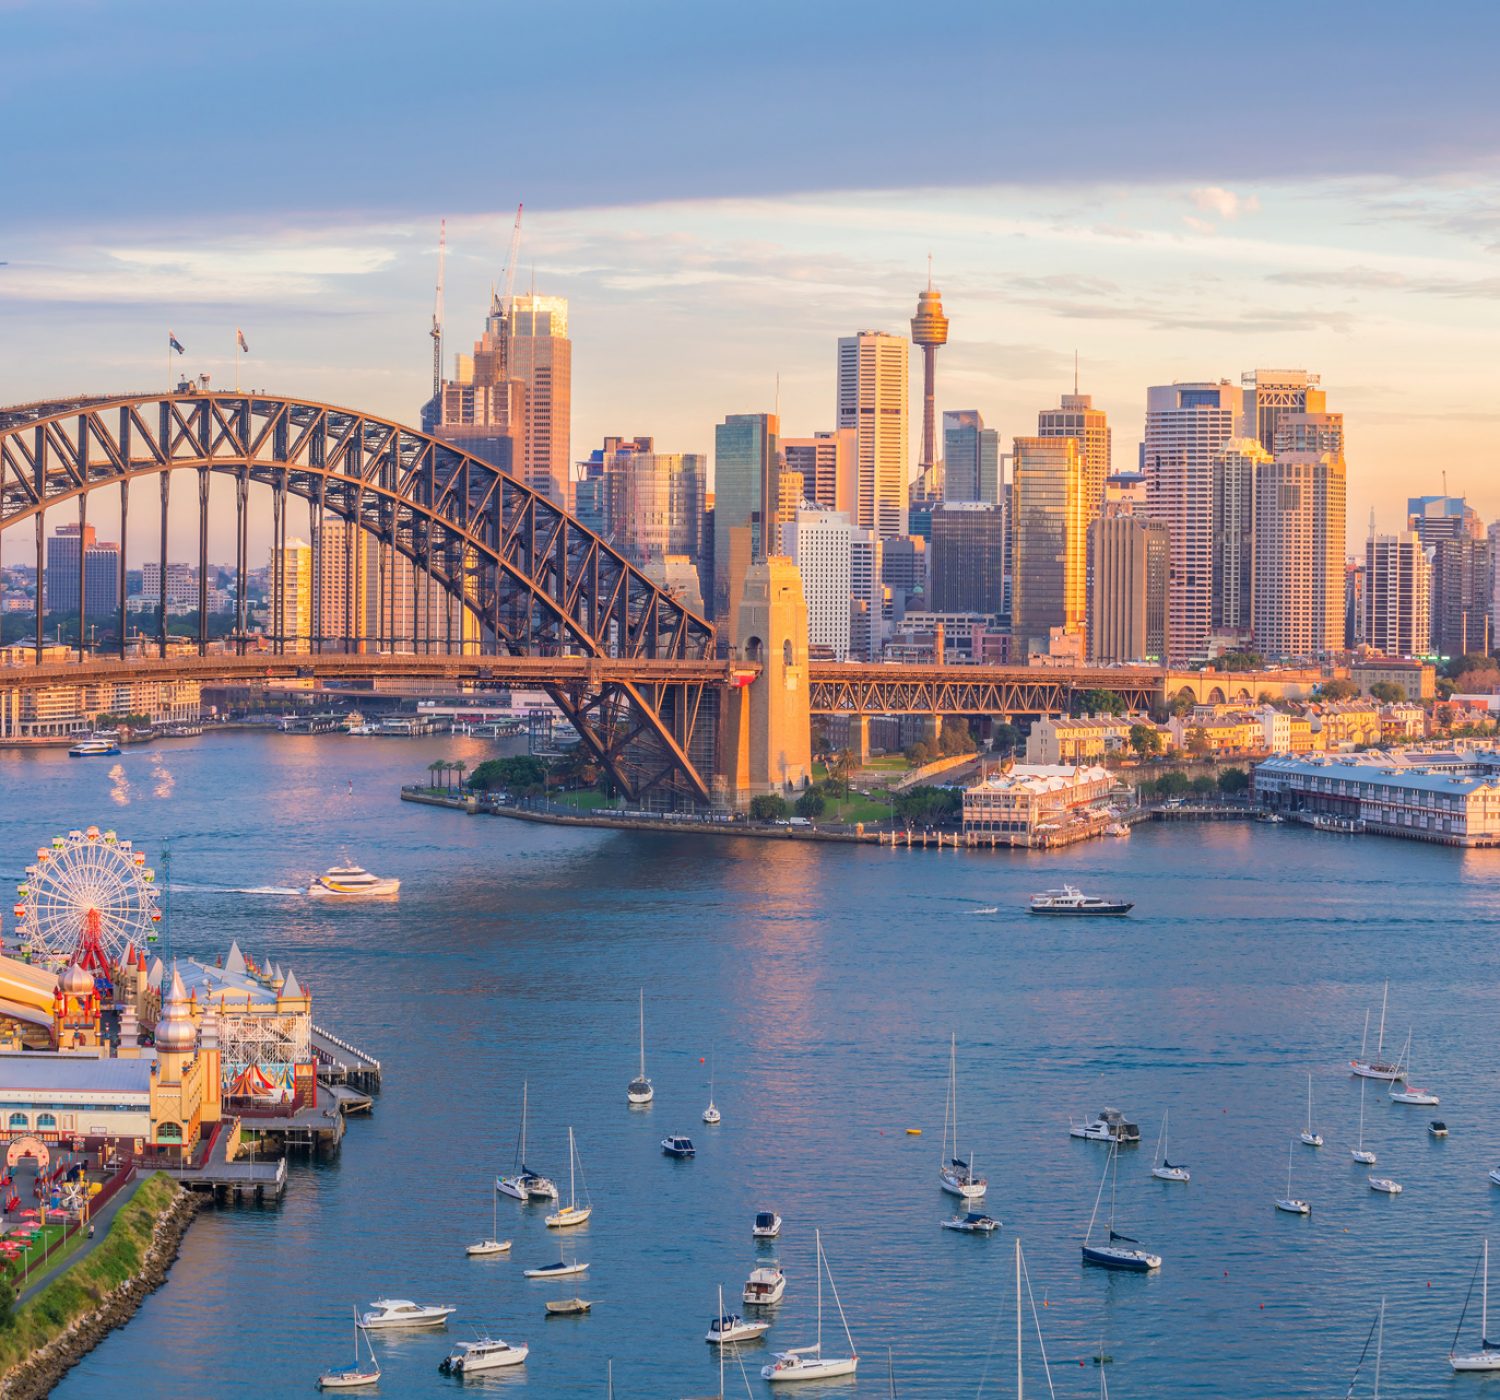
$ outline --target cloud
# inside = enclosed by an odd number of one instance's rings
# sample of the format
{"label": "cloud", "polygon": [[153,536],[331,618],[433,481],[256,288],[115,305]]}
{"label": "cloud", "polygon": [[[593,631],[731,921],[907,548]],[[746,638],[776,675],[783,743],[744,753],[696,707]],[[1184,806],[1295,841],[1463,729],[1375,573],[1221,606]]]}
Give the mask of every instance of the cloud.
{"label": "cloud", "polygon": [[1194,206],[1200,210],[1214,215],[1223,221],[1232,221],[1244,214],[1259,212],[1260,200],[1256,195],[1241,196],[1230,190],[1219,186],[1204,186],[1192,190],[1189,197]]}
{"label": "cloud", "polygon": [[1475,278],[1404,273],[1394,270],[1355,265],[1338,272],[1287,271],[1268,274],[1266,281],[1280,285],[1317,288],[1322,291],[1393,291],[1465,300],[1500,300],[1500,276]]}

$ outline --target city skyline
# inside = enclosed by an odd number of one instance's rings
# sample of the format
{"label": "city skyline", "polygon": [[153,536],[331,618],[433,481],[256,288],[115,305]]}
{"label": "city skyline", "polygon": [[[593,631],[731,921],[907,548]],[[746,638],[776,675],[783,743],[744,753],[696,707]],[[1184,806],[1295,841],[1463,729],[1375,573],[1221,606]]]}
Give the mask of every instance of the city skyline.
{"label": "city skyline", "polygon": [[[1176,125],[1173,102],[1241,76],[1265,98],[1296,84],[1237,51],[1226,20],[1203,22],[1189,41],[1161,16],[1099,16],[1087,62],[1108,46],[1135,75],[1171,76],[1168,94],[1131,82],[1134,119],[1118,137],[1103,126],[1120,78],[1087,86],[1076,110],[1018,130],[1025,140],[988,140],[1010,127],[999,107],[958,92],[916,121],[885,112],[843,161],[827,158],[854,65],[821,70],[826,91],[778,103],[774,119],[804,139],[752,145],[750,124],[722,97],[703,106],[704,140],[659,156],[640,143],[620,170],[608,156],[673,117],[666,99],[592,127],[593,94],[512,151],[494,180],[434,142],[422,152],[423,174],[373,196],[356,177],[382,154],[412,158],[436,111],[405,96],[362,132],[357,161],[337,161],[315,197],[304,181],[218,173],[174,191],[167,216],[109,161],[90,160],[91,217],[80,220],[69,172],[80,157],[67,123],[27,123],[41,183],[30,201],[0,218],[0,304],[10,328],[0,366],[7,401],[108,387],[162,388],[169,326],[188,348],[171,369],[204,370],[230,388],[237,325],[255,349],[239,369],[245,384],[303,393],[416,424],[427,392],[438,219],[448,217],[448,348],[474,340],[503,267],[515,202],[527,203],[517,287],[569,298],[575,347],[573,459],[611,435],[651,434],[671,452],[710,452],[713,425],[729,413],[778,409],[788,437],[829,429],[829,344],[864,327],[904,334],[929,257],[953,330],[940,358],[937,411],[976,407],[1008,443],[1071,386],[1073,353],[1081,355],[1081,387],[1116,427],[1119,466],[1141,434],[1147,385],[1233,376],[1255,366],[1309,366],[1334,388],[1351,425],[1350,518],[1395,530],[1414,474],[1423,489],[1467,493],[1488,517],[1500,512],[1486,469],[1495,415],[1484,406],[1488,307],[1500,290],[1493,254],[1497,185],[1490,113],[1465,109],[1463,73],[1497,18],[1473,8],[1463,54],[1436,36],[1340,25],[1335,9],[1299,19],[1304,35],[1380,65],[1401,62],[1405,115],[1368,131],[1377,85],[1331,72],[1285,116],[1258,100],[1255,141],[1213,108]],[[900,7],[872,5],[862,34],[836,38],[794,9],[720,52],[714,79],[734,93],[762,60],[803,67],[843,42],[886,58],[900,53]],[[1040,52],[1048,41],[1041,20],[958,8],[932,20],[935,41],[962,42],[970,58]],[[315,94],[296,132],[276,120],[257,132],[269,155],[291,159],[313,137],[342,152],[363,97],[346,112]],[[89,49],[163,41],[181,60],[186,42],[147,18],[104,15],[69,38]],[[19,62],[14,101],[37,81],[25,56],[55,54],[60,21],[40,6],[9,9]],[[597,25],[564,36],[580,63],[611,45],[628,54],[639,43],[601,8]],[[234,103],[218,98],[194,110],[195,141],[235,150]],[[126,109],[103,148],[128,165],[161,131]],[[438,37],[397,27],[402,44],[439,48],[458,73],[475,61]],[[534,42],[564,39],[551,16],[513,17]],[[920,457],[920,374],[913,373],[909,460]],[[339,42],[380,57],[394,40],[339,32]],[[184,61],[172,70],[186,98],[203,89],[204,76]],[[533,94],[547,79],[523,71],[507,80]],[[690,93],[702,93],[707,66],[686,65]],[[203,16],[210,34],[235,27],[232,17]],[[334,22],[317,17],[308,50]],[[1030,91],[1025,62],[1006,67]]]}

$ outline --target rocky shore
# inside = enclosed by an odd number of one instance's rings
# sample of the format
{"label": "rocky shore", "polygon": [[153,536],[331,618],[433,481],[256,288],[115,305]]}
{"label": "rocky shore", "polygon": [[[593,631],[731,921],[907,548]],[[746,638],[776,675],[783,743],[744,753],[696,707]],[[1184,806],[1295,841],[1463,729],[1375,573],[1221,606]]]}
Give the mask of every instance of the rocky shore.
{"label": "rocky shore", "polygon": [[[117,1250],[131,1250],[133,1241],[106,1239],[89,1259],[82,1260],[21,1309],[12,1327],[36,1319],[46,1322],[68,1310],[66,1298],[49,1296],[60,1290],[81,1286],[92,1304],[72,1317],[56,1317],[57,1332],[0,1376],[0,1400],[43,1400],[66,1372],[114,1329],[128,1322],[147,1295],[163,1283],[200,1202],[192,1192],[177,1188],[164,1178],[156,1178],[146,1186],[161,1182],[172,1191],[157,1209],[146,1246],[133,1270],[118,1284],[105,1290],[83,1276],[94,1259],[114,1244]],[[131,1201],[112,1225],[112,1232],[122,1227],[125,1211],[137,1203]]]}

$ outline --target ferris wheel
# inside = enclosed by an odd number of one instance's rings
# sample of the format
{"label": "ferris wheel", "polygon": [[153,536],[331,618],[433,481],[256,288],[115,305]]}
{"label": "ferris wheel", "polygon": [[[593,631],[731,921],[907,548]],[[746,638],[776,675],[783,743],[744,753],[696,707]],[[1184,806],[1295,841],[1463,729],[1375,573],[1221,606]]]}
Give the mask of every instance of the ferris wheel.
{"label": "ferris wheel", "polygon": [[104,972],[130,948],[140,949],[156,940],[161,915],[157,905],[154,870],[146,865],[146,854],[111,832],[92,826],[85,831],[74,830],[37,850],[35,862],[27,866],[14,909],[17,935],[22,953],[49,966],[60,967],[76,955],[94,972]]}

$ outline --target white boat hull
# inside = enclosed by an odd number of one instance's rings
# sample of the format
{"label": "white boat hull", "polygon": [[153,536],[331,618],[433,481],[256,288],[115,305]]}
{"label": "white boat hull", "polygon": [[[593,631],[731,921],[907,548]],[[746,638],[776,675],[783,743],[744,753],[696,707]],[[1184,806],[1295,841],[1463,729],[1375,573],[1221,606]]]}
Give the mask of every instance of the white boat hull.
{"label": "white boat hull", "polygon": [[821,1380],[856,1374],[858,1357],[834,1358],[808,1357],[795,1356],[788,1359],[778,1358],[777,1362],[762,1368],[761,1376],[772,1384]]}
{"label": "white boat hull", "polygon": [[1310,1214],[1310,1206],[1307,1202],[1289,1198],[1276,1200],[1275,1206],[1278,1211],[1304,1216]]}
{"label": "white boat hull", "polygon": [[377,1384],[382,1374],[378,1371],[341,1374],[337,1373],[326,1373],[319,1378],[319,1390],[337,1390],[361,1388]]}
{"label": "white boat hull", "polygon": [[528,1278],[546,1278],[570,1276],[586,1272],[589,1267],[587,1263],[576,1263],[571,1265],[557,1266],[549,1266],[524,1270],[523,1275]]}
{"label": "white boat hull", "polygon": [[1403,1091],[1391,1091],[1389,1097],[1393,1103],[1426,1106],[1436,1106],[1441,1102],[1438,1096],[1425,1091],[1411,1089]]}
{"label": "white boat hull", "polygon": [[1370,1177],[1369,1182],[1370,1190],[1392,1195],[1400,1194],[1403,1188],[1400,1183],[1388,1178]]}
{"label": "white boat hull", "polygon": [[1160,1167],[1152,1169],[1152,1176],[1160,1180],[1185,1183],[1190,1181],[1190,1174],[1186,1168],[1166,1167]]}
{"label": "white boat hull", "polygon": [[784,1295],[787,1281],[782,1277],[771,1285],[747,1284],[742,1293],[742,1299],[746,1304],[754,1306],[770,1306],[779,1303]]}
{"label": "white boat hull", "polygon": [[943,1172],[940,1176],[940,1183],[945,1192],[966,1200],[975,1200],[983,1197],[987,1190],[987,1182],[983,1180],[967,1182],[951,1173]]}
{"label": "white boat hull", "polygon": [[452,1369],[455,1374],[469,1375],[496,1370],[520,1364],[526,1360],[529,1350],[524,1344],[500,1350],[488,1351],[479,1355],[469,1353],[453,1361]]}
{"label": "white boat hull", "polygon": [[1455,1372],[1477,1372],[1500,1371],[1500,1351],[1490,1351],[1473,1354],[1450,1356],[1450,1365]]}
{"label": "white boat hull", "polygon": [[772,1325],[768,1322],[741,1322],[737,1327],[721,1332],[709,1331],[704,1338],[709,1344],[724,1345],[756,1339],[764,1335]]}
{"label": "white boat hull", "polygon": [[591,1206],[582,1208],[566,1208],[545,1217],[545,1222],[548,1228],[571,1228],[582,1225],[587,1222],[591,1215]]}
{"label": "white boat hull", "polygon": [[479,1257],[495,1255],[508,1252],[511,1248],[511,1240],[499,1241],[487,1240],[466,1247],[466,1254],[471,1257]]}
{"label": "white boat hull", "polygon": [[399,879],[384,879],[367,886],[349,887],[331,887],[315,880],[308,890],[310,897],[350,901],[379,898],[398,897],[401,883]]}
{"label": "white boat hull", "polygon": [[378,1319],[362,1318],[359,1324],[361,1330],[368,1331],[403,1330],[444,1327],[454,1309],[435,1311],[432,1315],[418,1317],[387,1319]]}
{"label": "white boat hull", "polygon": [[1320,1134],[1304,1132],[1299,1135],[1299,1140],[1305,1145],[1312,1147],[1322,1147],[1324,1144],[1324,1139]]}
{"label": "white boat hull", "polygon": [[1353,1160],[1362,1164],[1371,1165],[1376,1164],[1377,1160],[1377,1156],[1374,1152],[1362,1150],[1351,1150],[1351,1155]]}
{"label": "white boat hull", "polygon": [[1500,1186],[1500,1167],[1489,1171],[1488,1176],[1492,1183]]}
{"label": "white boat hull", "polygon": [[1357,1077],[1389,1082],[1398,1082],[1404,1078],[1404,1073],[1398,1066],[1374,1062],[1352,1061],[1350,1070]]}
{"label": "white boat hull", "polygon": [[527,1193],[520,1183],[520,1178],[513,1177],[509,1178],[496,1178],[495,1188],[497,1192],[516,1200],[523,1201],[527,1200]]}

